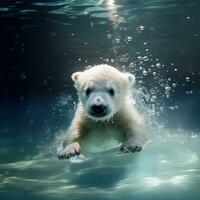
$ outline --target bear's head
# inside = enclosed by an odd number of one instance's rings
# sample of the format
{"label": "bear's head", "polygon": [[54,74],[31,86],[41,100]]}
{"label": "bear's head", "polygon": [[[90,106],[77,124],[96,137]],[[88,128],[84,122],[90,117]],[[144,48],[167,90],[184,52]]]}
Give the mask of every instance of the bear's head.
{"label": "bear's head", "polygon": [[135,82],[135,76],[129,73],[124,73],[111,66],[104,64],[100,64],[102,65],[97,65],[90,68],[82,72],[76,72],[72,74],[72,79],[78,92],[79,100],[83,108],[86,115],[90,118],[97,121],[101,121],[109,119],[117,112],[118,112],[124,102],[126,97],[129,93],[131,87]]}

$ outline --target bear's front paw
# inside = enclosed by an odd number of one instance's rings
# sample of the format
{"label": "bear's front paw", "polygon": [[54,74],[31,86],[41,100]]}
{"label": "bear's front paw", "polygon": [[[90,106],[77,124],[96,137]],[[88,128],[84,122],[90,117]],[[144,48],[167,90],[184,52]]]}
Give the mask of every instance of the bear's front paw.
{"label": "bear's front paw", "polygon": [[133,152],[131,153],[135,152],[138,152],[142,150],[142,146],[135,144],[127,143],[123,143],[120,148],[121,151],[125,153],[128,153]]}
{"label": "bear's front paw", "polygon": [[62,151],[59,155],[59,157],[58,155],[59,159],[68,159],[75,156],[80,154],[80,146],[78,142],[74,142],[74,143],[67,145]]}

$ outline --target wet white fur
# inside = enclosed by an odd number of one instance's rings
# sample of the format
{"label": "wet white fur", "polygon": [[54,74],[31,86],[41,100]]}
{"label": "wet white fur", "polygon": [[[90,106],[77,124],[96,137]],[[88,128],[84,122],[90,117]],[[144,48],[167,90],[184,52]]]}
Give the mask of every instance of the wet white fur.
{"label": "wet white fur", "polygon": [[[123,73],[113,67],[108,65],[103,64],[101,65],[97,65],[86,70],[82,72],[77,72],[72,75],[73,80],[78,93],[79,98],[79,102],[76,110],[75,115],[69,128],[67,134],[66,138],[63,144],[63,150],[61,155],[68,157],[74,156],[76,152],[80,152],[83,144],[90,134],[94,132],[102,135],[106,139],[108,131],[113,130],[117,130],[115,139],[124,144],[131,145],[137,147],[142,148],[146,141],[146,136],[144,132],[144,123],[143,119],[136,110],[134,105],[134,101],[131,94],[131,89],[135,82],[135,76],[129,73]],[[105,117],[101,118],[96,118],[88,114],[88,101],[85,95],[85,91],[88,86],[96,87],[98,91],[104,91],[103,88],[112,86],[115,90],[115,96],[111,98],[105,95],[109,108],[111,111],[109,115]],[[121,134],[117,134],[118,131]]]}

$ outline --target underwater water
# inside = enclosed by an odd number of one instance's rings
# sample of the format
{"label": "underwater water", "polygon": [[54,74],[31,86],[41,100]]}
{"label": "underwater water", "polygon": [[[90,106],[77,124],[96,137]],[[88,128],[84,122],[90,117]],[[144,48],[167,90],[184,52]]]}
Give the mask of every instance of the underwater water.
{"label": "underwater water", "polygon": [[[200,50],[200,2],[196,0],[135,0],[44,0],[6,0],[0,2],[0,199],[68,199],[72,200],[85,199],[105,200],[120,199],[147,199],[180,200],[185,199],[198,200],[200,193],[200,66],[199,54]],[[58,160],[57,154],[66,130],[73,116],[77,101],[76,92],[70,77],[73,72],[84,69],[87,65],[106,63],[135,74],[137,81],[133,93],[138,109],[146,119],[146,131],[150,140],[142,152],[131,154],[124,154],[119,152],[118,148],[102,149],[84,157],[68,160]]]}

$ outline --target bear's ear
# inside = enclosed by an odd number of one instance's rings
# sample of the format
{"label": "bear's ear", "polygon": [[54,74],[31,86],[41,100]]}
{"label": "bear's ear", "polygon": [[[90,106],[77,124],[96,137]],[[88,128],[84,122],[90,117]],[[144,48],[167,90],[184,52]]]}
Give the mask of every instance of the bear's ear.
{"label": "bear's ear", "polygon": [[83,72],[76,72],[72,74],[71,77],[74,82],[77,83],[78,80],[79,82],[80,77],[82,73]]}
{"label": "bear's ear", "polygon": [[126,81],[127,79],[130,86],[131,84],[131,86],[135,84],[136,80],[136,79],[134,75],[129,73],[125,73],[126,79]]}

